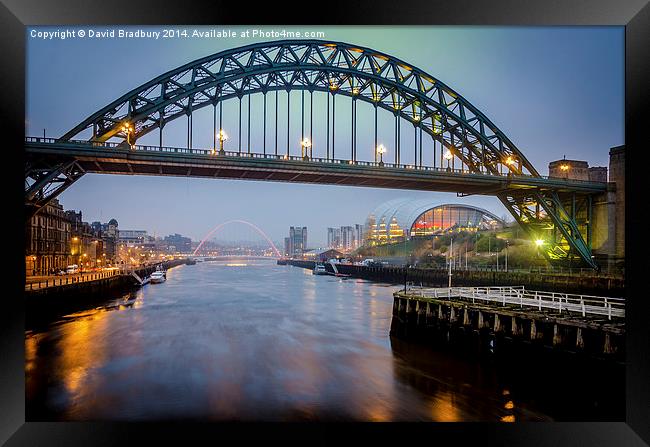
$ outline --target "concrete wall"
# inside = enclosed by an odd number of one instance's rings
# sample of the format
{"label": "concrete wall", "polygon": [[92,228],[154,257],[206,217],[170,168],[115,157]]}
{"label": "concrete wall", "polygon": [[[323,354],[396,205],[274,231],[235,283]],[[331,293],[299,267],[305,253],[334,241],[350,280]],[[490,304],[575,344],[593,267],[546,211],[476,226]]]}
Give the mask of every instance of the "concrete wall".
{"label": "concrete wall", "polygon": [[[592,198],[592,235],[591,244],[593,253],[601,267],[619,263],[625,258],[625,146],[619,146],[610,149],[610,157],[608,191]],[[594,178],[602,178],[605,168],[589,168]]]}
{"label": "concrete wall", "polygon": [[611,184],[606,193],[592,197],[592,235],[591,244],[593,254],[597,256],[613,256],[615,253],[615,239],[614,222],[615,204],[616,198],[613,184]]}

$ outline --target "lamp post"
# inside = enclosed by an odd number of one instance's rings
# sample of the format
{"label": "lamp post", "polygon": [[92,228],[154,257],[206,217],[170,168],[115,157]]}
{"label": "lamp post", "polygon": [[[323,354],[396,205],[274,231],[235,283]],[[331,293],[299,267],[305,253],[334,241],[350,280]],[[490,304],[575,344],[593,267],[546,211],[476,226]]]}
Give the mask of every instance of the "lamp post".
{"label": "lamp post", "polygon": [[379,166],[383,166],[384,165],[383,160],[383,154],[387,152],[387,151],[386,147],[382,144],[381,144],[377,146],[376,151],[380,156]]}
{"label": "lamp post", "polygon": [[510,241],[506,240],[506,244],[505,259],[505,272],[508,272],[508,250],[509,242]]}
{"label": "lamp post", "polygon": [[302,159],[306,161],[310,160],[310,149],[312,146],[310,139],[305,137],[301,142],[300,141],[301,147]]}
{"label": "lamp post", "polygon": [[451,159],[452,161],[453,155],[452,153],[448,148],[446,152],[445,152],[443,157],[447,160],[447,170],[448,172],[451,170],[450,165]]}
{"label": "lamp post", "polygon": [[131,142],[131,136],[134,132],[134,128],[132,124],[126,122],[122,124],[121,129],[124,134],[125,132],[127,144],[129,145],[131,149],[133,149],[135,144]]}
{"label": "lamp post", "polygon": [[219,155],[225,155],[224,147],[224,143],[228,138],[228,134],[227,136],[226,132],[222,129],[221,128],[218,134],[219,143],[220,143]]}

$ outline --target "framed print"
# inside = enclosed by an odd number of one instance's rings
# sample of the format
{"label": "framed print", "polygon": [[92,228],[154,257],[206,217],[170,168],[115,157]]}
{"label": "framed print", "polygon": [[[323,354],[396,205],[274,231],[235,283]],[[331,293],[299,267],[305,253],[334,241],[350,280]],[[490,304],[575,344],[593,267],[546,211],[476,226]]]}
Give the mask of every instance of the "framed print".
{"label": "framed print", "polygon": [[61,443],[110,444],[140,437],[184,440],[186,436],[320,434],[336,439],[338,429],[361,434],[410,434],[448,441],[497,439],[503,445],[548,445],[570,439],[577,445],[643,445],[650,440],[647,301],[643,299],[645,196],[641,138],[647,94],[648,5],[642,2],[540,4],[373,5],[335,21],[320,17],[310,24],[259,9],[244,15],[231,5],[115,5],[108,10],[90,2],[83,6],[3,2],[3,116],[14,130],[6,135],[13,216],[7,296],[3,322],[3,440],[9,445]]}

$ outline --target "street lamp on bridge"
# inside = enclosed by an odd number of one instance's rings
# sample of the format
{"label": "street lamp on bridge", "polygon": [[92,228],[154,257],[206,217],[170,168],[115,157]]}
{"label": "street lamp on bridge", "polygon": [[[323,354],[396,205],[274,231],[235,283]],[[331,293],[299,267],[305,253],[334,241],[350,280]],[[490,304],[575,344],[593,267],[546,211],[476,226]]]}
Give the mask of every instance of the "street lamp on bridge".
{"label": "street lamp on bridge", "polygon": [[446,152],[445,152],[443,157],[447,160],[447,171],[449,171],[451,170],[450,165],[451,159],[452,161],[453,155],[452,153],[448,148]]}
{"label": "street lamp on bridge", "polygon": [[134,132],[134,128],[132,124],[126,122],[122,124],[121,129],[124,134],[125,132],[127,144],[129,144],[130,148],[133,149],[135,144],[135,142],[131,143],[131,136]]}
{"label": "street lamp on bridge", "polygon": [[[224,147],[224,143],[228,138],[228,134],[227,136],[226,132],[222,129],[221,128],[218,134],[219,143],[220,143],[219,155],[225,155]],[[215,151],[213,149],[213,155]]]}
{"label": "street lamp on bridge", "polygon": [[312,144],[309,138],[306,137],[300,142],[301,146],[301,151],[303,160],[307,160],[307,162],[310,158],[310,149],[312,146]]}
{"label": "street lamp on bridge", "polygon": [[380,156],[379,166],[383,166],[383,154],[387,152],[387,151],[386,147],[382,144],[381,143],[378,147],[377,145],[376,151]]}

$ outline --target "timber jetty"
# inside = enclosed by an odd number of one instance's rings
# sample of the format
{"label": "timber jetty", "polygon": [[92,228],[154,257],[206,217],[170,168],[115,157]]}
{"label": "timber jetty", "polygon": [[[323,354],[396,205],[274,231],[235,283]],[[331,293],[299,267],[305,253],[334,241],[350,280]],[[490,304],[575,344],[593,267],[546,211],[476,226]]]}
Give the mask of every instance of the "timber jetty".
{"label": "timber jetty", "polygon": [[514,287],[471,287],[427,288],[411,286],[394,293],[391,334],[397,337],[435,343],[455,343],[478,352],[494,352],[515,345],[526,348],[543,348],[547,350],[586,355],[590,357],[623,361],[625,357],[625,299],[528,290],[522,286]]}

